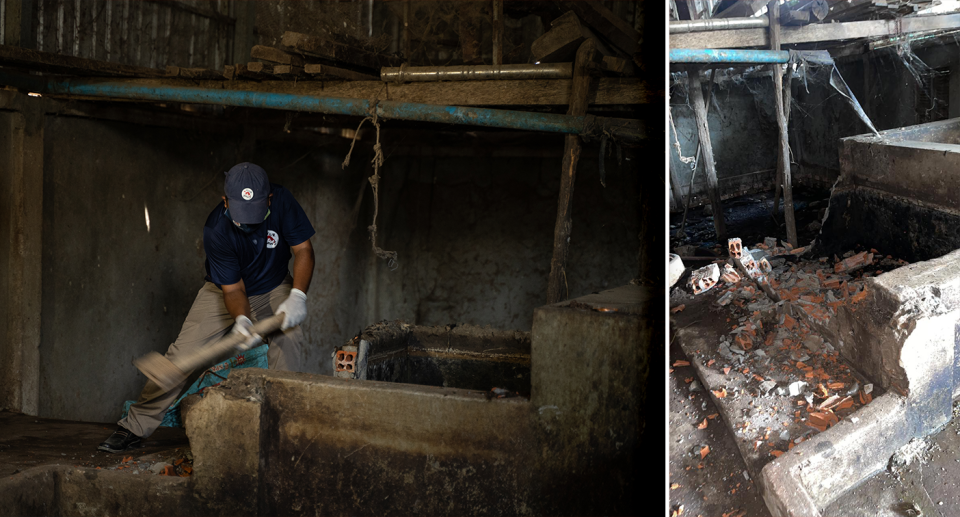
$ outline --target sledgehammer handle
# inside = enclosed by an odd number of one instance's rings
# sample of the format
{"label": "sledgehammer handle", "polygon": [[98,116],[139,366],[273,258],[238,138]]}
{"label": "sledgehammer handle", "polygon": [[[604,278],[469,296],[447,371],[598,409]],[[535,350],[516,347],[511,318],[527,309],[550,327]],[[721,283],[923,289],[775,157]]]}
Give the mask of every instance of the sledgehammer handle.
{"label": "sledgehammer handle", "polygon": [[[168,392],[187,379],[188,373],[199,367],[207,365],[218,357],[242,345],[246,337],[240,334],[230,333],[215,343],[196,352],[179,358],[174,362],[155,352],[151,352],[144,356],[134,361],[134,365],[151,380]],[[285,315],[280,313],[253,324],[250,331],[264,337],[281,327]]]}
{"label": "sledgehammer handle", "polygon": [[[218,357],[240,346],[247,338],[243,335],[231,332],[212,345],[202,348],[194,353],[179,357],[171,363],[184,372],[192,371],[198,367],[206,365]],[[280,328],[285,315],[281,313],[253,324],[250,331],[261,336],[265,336]]]}

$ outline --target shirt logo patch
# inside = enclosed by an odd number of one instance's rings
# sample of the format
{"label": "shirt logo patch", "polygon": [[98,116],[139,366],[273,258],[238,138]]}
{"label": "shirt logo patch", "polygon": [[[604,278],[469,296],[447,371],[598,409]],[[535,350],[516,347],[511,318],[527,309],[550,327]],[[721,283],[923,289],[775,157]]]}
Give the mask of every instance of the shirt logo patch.
{"label": "shirt logo patch", "polygon": [[267,237],[266,248],[275,248],[278,243],[279,237],[277,233],[269,229],[267,233]]}
{"label": "shirt logo patch", "polygon": [[246,200],[250,200],[252,199],[254,195],[253,190],[249,188],[244,188],[246,189],[243,189],[241,194],[243,199]]}

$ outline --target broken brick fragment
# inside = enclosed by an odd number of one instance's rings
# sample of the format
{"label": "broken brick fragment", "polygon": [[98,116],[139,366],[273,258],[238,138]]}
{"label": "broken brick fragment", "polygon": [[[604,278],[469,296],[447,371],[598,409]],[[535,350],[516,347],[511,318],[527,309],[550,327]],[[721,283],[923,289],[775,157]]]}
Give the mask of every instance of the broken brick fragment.
{"label": "broken brick fragment", "polygon": [[742,254],[742,242],[740,238],[729,238],[728,241],[728,250],[729,256],[736,259],[741,258]]}

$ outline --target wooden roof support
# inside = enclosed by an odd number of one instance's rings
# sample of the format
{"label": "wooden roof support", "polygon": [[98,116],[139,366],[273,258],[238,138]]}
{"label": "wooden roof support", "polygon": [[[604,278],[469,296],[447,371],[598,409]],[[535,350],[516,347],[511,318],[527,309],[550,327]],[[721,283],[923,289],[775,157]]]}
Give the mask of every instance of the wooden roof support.
{"label": "wooden roof support", "polygon": [[718,240],[722,242],[726,237],[725,224],[715,163],[709,131],[707,116],[707,109],[703,97],[699,66],[692,66],[687,70],[688,76],[690,101],[694,112],[697,128],[701,151],[701,159],[706,176],[708,193],[713,211],[713,217],[715,230]]}
{"label": "wooden roof support", "polygon": [[[565,145],[561,168],[561,179],[554,239],[554,244],[547,290],[547,304],[559,303],[568,298],[567,282],[565,269],[572,227],[572,198],[576,175],[576,170],[581,151],[581,138],[577,135],[565,135]],[[586,114],[590,85],[589,64],[595,61],[596,51],[594,39],[588,39],[581,44],[576,54],[573,75],[573,90],[567,115],[582,116]]]}
{"label": "wooden roof support", "polygon": [[[784,107],[782,73],[780,64],[771,64],[774,89],[774,100],[778,130],[778,176],[782,181],[786,227],[788,240],[793,247],[798,247],[798,240],[792,190],[791,166],[789,156],[788,127]],[[780,50],[780,31],[779,0],[771,0],[768,13],[770,23],[768,28],[770,32],[771,50]]]}

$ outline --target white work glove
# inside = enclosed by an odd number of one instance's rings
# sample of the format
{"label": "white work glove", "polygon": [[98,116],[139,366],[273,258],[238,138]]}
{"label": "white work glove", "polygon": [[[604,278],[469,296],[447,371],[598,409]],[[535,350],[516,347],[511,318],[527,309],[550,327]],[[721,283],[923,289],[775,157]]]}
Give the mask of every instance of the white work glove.
{"label": "white work glove", "polygon": [[231,333],[234,334],[239,334],[245,337],[245,341],[238,345],[238,349],[247,350],[263,343],[262,337],[256,333],[252,331],[253,322],[246,315],[241,315],[237,317]]}
{"label": "white work glove", "polygon": [[280,304],[276,312],[285,314],[284,320],[281,326],[281,330],[286,330],[294,327],[302,323],[306,316],[306,294],[299,289],[293,288],[286,300]]}

